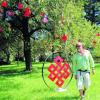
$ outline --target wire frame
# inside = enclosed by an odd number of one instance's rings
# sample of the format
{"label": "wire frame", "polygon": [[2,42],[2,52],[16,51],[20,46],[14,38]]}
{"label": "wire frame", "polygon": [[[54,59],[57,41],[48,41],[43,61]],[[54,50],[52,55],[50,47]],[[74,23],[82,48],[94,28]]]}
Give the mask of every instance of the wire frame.
{"label": "wire frame", "polygon": [[61,56],[63,55],[63,52],[55,52],[57,53],[52,53],[47,57],[43,63],[42,70],[42,77],[44,82],[46,86],[52,90],[56,91],[57,92],[65,92],[71,81],[73,76],[70,65],[68,63],[66,57]]}

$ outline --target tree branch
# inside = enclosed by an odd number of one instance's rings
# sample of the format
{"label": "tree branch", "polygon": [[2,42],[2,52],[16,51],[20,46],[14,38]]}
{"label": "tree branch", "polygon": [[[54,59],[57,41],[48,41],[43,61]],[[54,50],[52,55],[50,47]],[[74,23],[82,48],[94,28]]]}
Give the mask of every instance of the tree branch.
{"label": "tree branch", "polygon": [[35,32],[41,30],[45,30],[50,31],[52,30],[45,28],[47,27],[37,27],[37,28],[32,30],[29,32],[30,36]]}

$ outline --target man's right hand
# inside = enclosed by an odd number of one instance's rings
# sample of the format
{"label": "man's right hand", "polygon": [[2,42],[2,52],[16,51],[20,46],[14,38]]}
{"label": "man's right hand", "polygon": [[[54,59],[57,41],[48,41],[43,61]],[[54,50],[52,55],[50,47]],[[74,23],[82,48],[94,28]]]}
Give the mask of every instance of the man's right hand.
{"label": "man's right hand", "polygon": [[75,79],[77,79],[77,75],[75,75]]}
{"label": "man's right hand", "polygon": [[95,69],[92,69],[92,74],[95,74]]}

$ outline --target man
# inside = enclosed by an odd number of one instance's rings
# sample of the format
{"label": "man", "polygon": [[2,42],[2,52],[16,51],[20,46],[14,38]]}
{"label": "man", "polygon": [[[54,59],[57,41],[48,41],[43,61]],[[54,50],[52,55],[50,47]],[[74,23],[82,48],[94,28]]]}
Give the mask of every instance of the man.
{"label": "man", "polygon": [[95,71],[94,66],[94,61],[92,57],[92,56],[88,50],[84,49],[83,44],[80,42],[79,42],[76,44],[77,52],[73,57],[73,70],[75,77],[77,85],[77,87],[79,91],[81,98],[81,100],[84,100],[85,91],[87,90],[90,85],[90,68],[92,68],[92,72],[94,75]]}

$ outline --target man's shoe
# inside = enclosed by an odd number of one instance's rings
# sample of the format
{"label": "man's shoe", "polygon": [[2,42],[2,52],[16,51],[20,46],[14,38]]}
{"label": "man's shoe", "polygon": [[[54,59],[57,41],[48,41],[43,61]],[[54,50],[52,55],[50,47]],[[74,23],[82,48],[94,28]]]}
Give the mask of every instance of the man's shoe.
{"label": "man's shoe", "polygon": [[85,97],[85,90],[83,90],[83,94]]}
{"label": "man's shoe", "polygon": [[79,100],[84,100],[84,96],[85,95],[81,96],[81,99]]}

